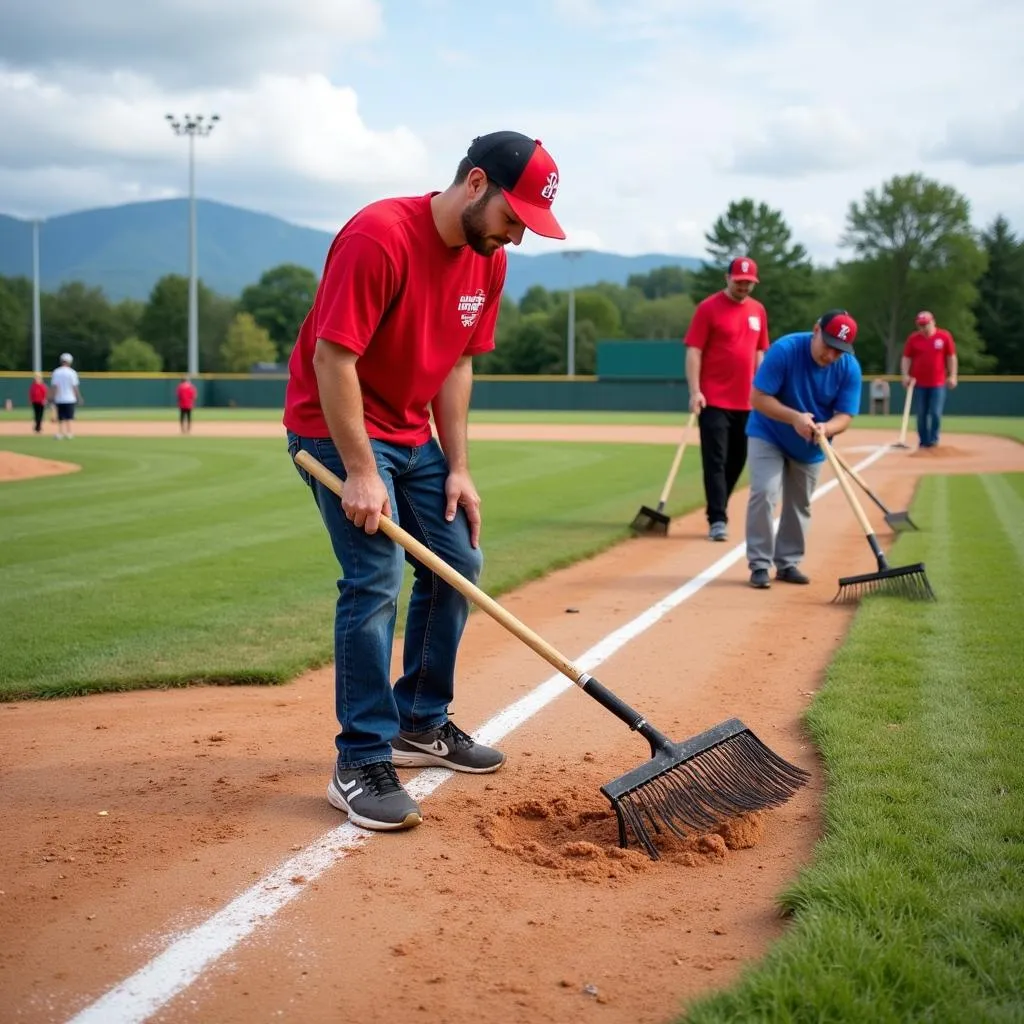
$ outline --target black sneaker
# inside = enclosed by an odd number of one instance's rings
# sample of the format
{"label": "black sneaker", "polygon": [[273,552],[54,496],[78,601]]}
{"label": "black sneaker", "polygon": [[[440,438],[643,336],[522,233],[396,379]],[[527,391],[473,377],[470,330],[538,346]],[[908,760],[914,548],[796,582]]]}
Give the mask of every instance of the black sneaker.
{"label": "black sneaker", "polygon": [[403,767],[444,767],[458,771],[483,774],[495,771],[505,762],[505,755],[499,750],[477,743],[449,720],[437,729],[422,733],[401,732],[392,743],[392,758],[394,764]]}
{"label": "black sneaker", "polygon": [[749,582],[752,587],[760,589],[765,589],[769,588],[771,584],[768,570],[761,568],[752,571]]}
{"label": "black sneaker", "polygon": [[810,583],[810,579],[794,565],[789,567],[781,568],[776,571],[776,580],[787,583],[805,585]]}
{"label": "black sneaker", "polygon": [[352,768],[337,765],[332,779],[327,789],[328,801],[335,807],[347,813],[352,823],[371,830],[396,830],[414,827],[422,822],[422,815],[418,805],[401,785],[391,761],[380,761]]}

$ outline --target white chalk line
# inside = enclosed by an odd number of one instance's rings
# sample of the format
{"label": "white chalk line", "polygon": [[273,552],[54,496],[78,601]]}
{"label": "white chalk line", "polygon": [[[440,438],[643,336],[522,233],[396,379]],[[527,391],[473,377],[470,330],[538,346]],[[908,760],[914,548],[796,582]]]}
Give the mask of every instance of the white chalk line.
{"label": "white chalk line", "polygon": [[[194,982],[205,969],[255,931],[263,923],[303,892],[304,888],[345,857],[348,851],[363,845],[376,835],[344,821],[246,890],[203,923],[181,934],[160,954],[69,1020],[68,1024],[141,1024]],[[737,563],[745,554],[745,543],[740,543],[692,579],[587,649],[574,664],[589,673]],[[575,684],[558,672],[483,724],[473,735],[478,742],[493,746]],[[431,768],[418,773],[405,787],[413,798],[421,802],[455,773],[447,769]],[[860,472],[889,452],[885,445],[855,466]],[[816,488],[811,501],[819,500],[837,486],[835,478]],[[291,880],[300,877],[305,881],[299,885]]]}

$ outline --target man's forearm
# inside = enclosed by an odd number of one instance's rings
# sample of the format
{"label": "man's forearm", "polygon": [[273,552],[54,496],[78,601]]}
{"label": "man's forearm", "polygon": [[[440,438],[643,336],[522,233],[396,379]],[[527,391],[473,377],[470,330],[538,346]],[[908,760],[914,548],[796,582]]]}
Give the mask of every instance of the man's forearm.
{"label": "man's forearm", "polygon": [[431,405],[440,442],[451,472],[468,470],[468,418],[473,378],[472,359],[468,356],[462,358],[451,371]]}
{"label": "man's forearm", "polygon": [[825,432],[826,436],[830,438],[842,433],[848,428],[852,421],[853,417],[848,414],[837,414],[821,425]]}
{"label": "man's forearm", "polygon": [[687,347],[685,363],[685,372],[689,390],[691,395],[700,391],[700,379],[702,364],[702,351],[692,347]]}
{"label": "man's forearm", "polygon": [[799,418],[799,412],[784,404],[774,396],[763,393],[755,388],[752,392],[751,403],[753,408],[764,415],[772,419],[791,425]]}
{"label": "man's forearm", "polygon": [[318,341],[313,361],[321,404],[331,437],[340,455],[347,474],[368,472],[377,468],[365,426],[362,396],[355,365],[355,355],[330,342]]}

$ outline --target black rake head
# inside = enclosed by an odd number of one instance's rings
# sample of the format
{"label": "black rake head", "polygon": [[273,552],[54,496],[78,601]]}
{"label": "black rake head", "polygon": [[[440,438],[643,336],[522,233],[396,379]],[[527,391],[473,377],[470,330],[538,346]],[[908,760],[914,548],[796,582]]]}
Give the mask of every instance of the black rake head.
{"label": "black rake head", "polygon": [[651,760],[601,787],[616,813],[620,847],[628,848],[630,831],[651,859],[660,859],[654,837],[667,831],[680,838],[708,832],[734,816],[782,805],[810,779],[810,773],[791,764],[767,747],[739,719],[731,719],[689,740],[657,750]]}
{"label": "black rake head", "polygon": [[656,510],[642,505],[640,510],[633,519],[630,528],[636,533],[663,535],[667,535],[670,522],[670,517]]}
{"label": "black rake head", "polygon": [[907,566],[888,568],[871,573],[848,577],[839,579],[839,589],[832,603],[854,603],[867,596],[878,594],[907,598],[911,600],[936,600],[936,596],[928,580],[923,562]]}

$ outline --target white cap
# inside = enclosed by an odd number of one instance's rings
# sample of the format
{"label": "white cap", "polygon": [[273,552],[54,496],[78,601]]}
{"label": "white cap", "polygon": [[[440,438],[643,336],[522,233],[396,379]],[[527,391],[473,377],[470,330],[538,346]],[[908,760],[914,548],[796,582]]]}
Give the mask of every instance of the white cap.
{"label": "white cap", "polygon": [[71,354],[65,352],[60,355],[60,362],[70,364],[73,362],[73,358]]}

